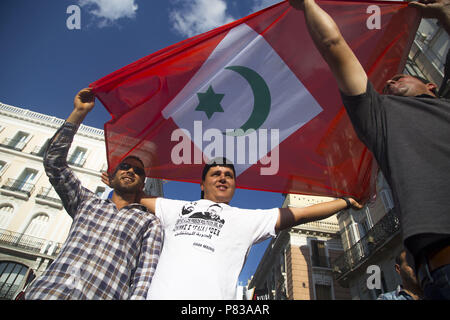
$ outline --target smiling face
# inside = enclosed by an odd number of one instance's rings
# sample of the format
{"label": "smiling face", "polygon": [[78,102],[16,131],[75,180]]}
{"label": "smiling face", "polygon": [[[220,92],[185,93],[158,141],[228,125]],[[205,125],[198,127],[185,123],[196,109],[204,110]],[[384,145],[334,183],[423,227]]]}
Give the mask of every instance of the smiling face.
{"label": "smiling face", "polygon": [[206,174],[205,179],[201,183],[201,189],[204,193],[204,198],[218,203],[224,203],[228,204],[231,200],[234,194],[235,190],[235,177],[232,169],[228,167],[224,167],[219,165],[210,168]]}
{"label": "smiling face", "polygon": [[127,158],[119,165],[117,170],[110,182],[111,187],[118,193],[127,194],[135,194],[139,193],[142,189],[144,185],[145,180],[145,176],[143,164],[139,160],[132,158]]}
{"label": "smiling face", "polygon": [[419,95],[424,94],[435,96],[432,90],[437,88],[436,84],[430,83],[425,84],[420,80],[412,76],[403,74],[400,74],[395,76],[391,79],[387,81],[382,93],[388,94],[407,97],[408,96],[415,96]]}

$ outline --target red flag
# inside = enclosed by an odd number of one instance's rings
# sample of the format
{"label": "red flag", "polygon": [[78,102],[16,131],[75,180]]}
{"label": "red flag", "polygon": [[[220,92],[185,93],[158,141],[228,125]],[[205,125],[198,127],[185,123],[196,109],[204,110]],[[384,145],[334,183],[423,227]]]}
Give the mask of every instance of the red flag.
{"label": "red flag", "polygon": [[[336,81],[309,36],[302,12],[291,8],[286,1],[226,25],[183,41],[145,57],[91,84],[96,95],[113,117],[105,126],[105,132],[109,169],[113,168],[125,157],[131,154],[139,156],[147,166],[147,176],[181,181],[200,182],[205,157],[225,156],[237,165],[237,187],[249,189],[330,196],[348,194],[365,200],[373,190],[377,168],[372,155],[358,139],[342,104]],[[377,91],[381,89],[387,79],[402,71],[420,19],[417,12],[402,2],[317,1],[320,6],[334,18],[344,37],[357,56]]]}

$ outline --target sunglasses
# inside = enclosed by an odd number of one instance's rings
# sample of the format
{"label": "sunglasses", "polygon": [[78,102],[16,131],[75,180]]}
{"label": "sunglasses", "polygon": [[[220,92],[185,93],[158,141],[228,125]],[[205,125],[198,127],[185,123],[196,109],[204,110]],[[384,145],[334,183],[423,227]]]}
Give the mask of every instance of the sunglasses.
{"label": "sunglasses", "polygon": [[119,164],[117,168],[118,170],[122,170],[126,171],[130,169],[131,168],[133,168],[133,170],[137,175],[141,176],[145,176],[145,170],[139,167],[131,165],[132,164],[122,162],[122,163]]}

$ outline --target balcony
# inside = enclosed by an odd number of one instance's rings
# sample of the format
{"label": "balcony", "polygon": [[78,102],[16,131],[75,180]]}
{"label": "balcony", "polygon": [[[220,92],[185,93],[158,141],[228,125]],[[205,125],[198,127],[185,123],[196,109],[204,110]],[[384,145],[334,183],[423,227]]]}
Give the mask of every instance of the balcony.
{"label": "balcony", "polygon": [[44,154],[46,150],[46,145],[41,145],[43,146],[36,146],[31,153],[31,154],[36,156],[43,157]]}
{"label": "balcony", "polygon": [[61,251],[62,244],[57,242],[53,242],[48,240],[26,235],[22,233],[18,233],[3,229],[0,229],[0,247],[16,250],[27,253],[32,254],[39,255],[47,258],[49,257],[54,258]]}
{"label": "balcony", "polygon": [[69,154],[67,158],[67,163],[78,167],[83,167],[86,161],[87,157],[83,154],[81,155],[77,153],[72,153],[74,154]]}
{"label": "balcony", "polygon": [[332,263],[333,271],[336,279],[339,280],[345,277],[350,272],[358,268],[358,266],[365,262],[370,256],[383,246],[400,231],[400,221],[392,209],[376,224],[369,230],[365,237],[364,237],[341,255]]}
{"label": "balcony", "polygon": [[62,206],[62,202],[58,195],[53,191],[53,188],[49,188],[41,187],[36,195],[36,200],[35,198],[36,203],[47,205],[60,209],[64,206]]}
{"label": "balcony", "polygon": [[30,183],[26,183],[26,181],[14,179],[9,178],[3,186],[1,186],[1,191],[3,194],[12,195],[22,199],[28,199],[33,192],[35,187],[35,185]]}
{"label": "balcony", "polygon": [[24,148],[26,144],[26,142],[21,139],[15,139],[5,138],[1,144],[0,142],[0,146],[11,149],[19,151],[22,151]]}

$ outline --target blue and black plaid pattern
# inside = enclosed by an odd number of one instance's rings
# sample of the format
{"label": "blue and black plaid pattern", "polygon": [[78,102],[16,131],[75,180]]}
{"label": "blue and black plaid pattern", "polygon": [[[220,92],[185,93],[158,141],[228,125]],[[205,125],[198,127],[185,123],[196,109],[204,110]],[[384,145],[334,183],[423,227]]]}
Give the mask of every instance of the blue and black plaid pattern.
{"label": "blue and black plaid pattern", "polygon": [[65,209],[73,219],[69,235],[57,258],[46,270],[26,291],[24,299],[145,299],[159,258],[162,244],[162,233],[160,223],[157,217],[139,204],[128,205],[119,210],[111,200],[103,200],[84,187],[68,166],[66,160],[67,154],[78,127],[70,123],[65,123],[53,137],[44,157],[44,166],[51,183],[61,198]]}

